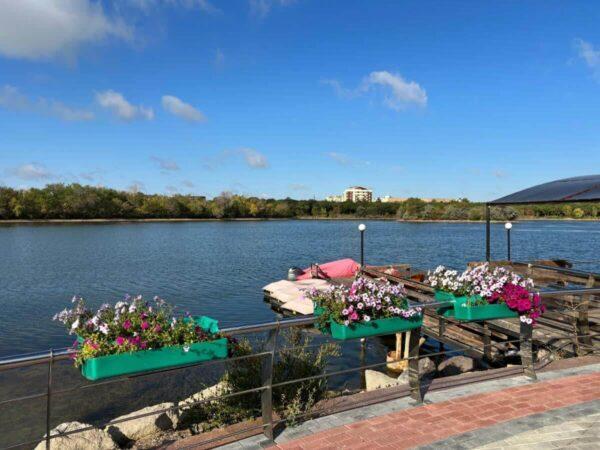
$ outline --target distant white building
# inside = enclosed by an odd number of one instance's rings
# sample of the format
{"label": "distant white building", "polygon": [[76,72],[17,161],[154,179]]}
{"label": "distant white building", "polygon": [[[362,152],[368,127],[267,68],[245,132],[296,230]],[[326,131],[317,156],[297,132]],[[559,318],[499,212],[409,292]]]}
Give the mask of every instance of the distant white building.
{"label": "distant white building", "polygon": [[344,201],[359,202],[364,201],[369,202],[373,202],[373,194],[372,190],[364,187],[358,186],[354,186],[345,190],[342,195],[334,195],[326,197],[325,201],[336,202],[346,202]]}
{"label": "distant white building", "polygon": [[345,190],[343,195],[345,200],[348,201],[357,202],[361,201],[372,202],[373,198],[373,191],[367,188],[359,186],[355,186],[349,188]]}

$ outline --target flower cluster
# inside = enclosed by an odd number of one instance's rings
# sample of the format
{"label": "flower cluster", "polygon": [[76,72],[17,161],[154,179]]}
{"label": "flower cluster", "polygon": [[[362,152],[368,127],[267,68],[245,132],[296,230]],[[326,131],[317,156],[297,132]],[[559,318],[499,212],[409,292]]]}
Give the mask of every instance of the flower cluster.
{"label": "flower cluster", "polygon": [[332,286],[325,291],[311,290],[307,296],[318,307],[322,308],[325,312],[323,318],[327,320],[331,319],[338,323],[346,325],[356,322],[367,322],[378,319],[396,317],[411,318],[420,316],[421,308],[409,308],[406,296],[406,291],[402,285],[395,285],[383,280],[372,280],[362,277],[358,277],[349,288],[342,286]]}
{"label": "flower cluster", "polygon": [[531,295],[529,291],[524,287],[517,284],[509,283],[502,287],[501,291],[493,294],[491,301],[501,301],[506,303],[509,308],[519,313],[521,321],[531,325],[535,325],[537,320],[545,310],[545,306],[542,304],[540,294],[535,294]]}
{"label": "flower cluster", "polygon": [[470,286],[465,282],[464,273],[459,273],[457,270],[449,269],[444,266],[440,265],[433,272],[429,271],[428,274],[428,281],[433,288],[437,290],[451,293],[458,296],[467,295],[470,291]]}
{"label": "flower cluster", "polygon": [[534,289],[534,284],[532,280],[528,278],[524,278],[517,274],[503,267],[497,267],[491,270],[487,262],[480,265],[467,269],[462,275],[465,283],[469,286],[469,295],[477,295],[490,300],[495,294],[500,292],[506,284],[512,284],[517,285],[529,290]]}
{"label": "flower cluster", "polygon": [[531,291],[535,288],[533,280],[521,276],[503,267],[490,268],[488,262],[468,269],[461,273],[447,269],[443,266],[439,266],[432,272],[428,272],[428,281],[434,289],[451,293],[457,296],[467,295],[467,302],[469,306],[485,304],[504,303],[511,309],[519,313],[521,321],[530,324],[535,324],[537,318],[543,313],[545,309],[541,302],[539,294],[532,295]]}
{"label": "flower cluster", "polygon": [[160,298],[156,296],[152,305],[140,296],[133,298],[128,295],[113,306],[105,303],[95,312],[87,308],[83,299],[77,296],[72,298],[73,308],[64,310],[55,315],[53,319],[62,323],[68,328],[70,334],[77,334],[75,360],[76,367],[82,365],[87,359],[105,355],[152,349],[168,346],[181,345],[187,346],[193,343],[214,339],[214,336],[207,333],[194,323],[189,314],[184,318],[173,317],[173,308]]}

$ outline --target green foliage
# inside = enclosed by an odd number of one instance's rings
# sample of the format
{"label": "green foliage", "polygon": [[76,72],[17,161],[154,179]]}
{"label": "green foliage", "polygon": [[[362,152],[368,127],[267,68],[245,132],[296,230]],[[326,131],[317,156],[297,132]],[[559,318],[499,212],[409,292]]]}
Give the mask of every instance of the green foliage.
{"label": "green foliage", "polygon": [[[209,201],[204,196],[144,194],[76,184],[50,184],[43,188],[18,190],[7,187],[0,187],[0,220],[93,219],[159,219],[182,218],[206,219],[323,217],[338,218],[351,217],[370,218],[394,218],[406,220],[481,220],[485,217],[482,203],[471,203],[466,198],[447,202],[426,202],[417,198],[410,198],[401,203],[367,202],[330,202],[311,199],[305,200],[283,199],[279,200],[248,197],[224,193]],[[491,209],[492,220],[502,221],[520,218],[598,218],[600,211],[599,203],[561,204],[496,207]]]}
{"label": "green foliage", "polygon": [[[313,338],[298,328],[292,328],[281,333],[282,341],[278,346],[283,349],[277,354],[273,369],[273,384],[322,374],[331,358],[340,356],[338,344],[326,343],[317,348],[312,346]],[[188,416],[187,425],[193,423],[205,423],[209,429],[261,416],[261,391],[245,394],[226,398],[206,404],[195,406]],[[292,423],[300,415],[308,411],[319,401],[325,397],[327,385],[326,378],[320,378],[273,387],[273,408],[281,416]],[[250,357],[229,362],[223,380],[227,386],[224,394],[239,392],[260,387],[261,379],[261,357]],[[261,350],[253,348],[248,340],[243,340],[235,344],[234,357],[249,356]]]}

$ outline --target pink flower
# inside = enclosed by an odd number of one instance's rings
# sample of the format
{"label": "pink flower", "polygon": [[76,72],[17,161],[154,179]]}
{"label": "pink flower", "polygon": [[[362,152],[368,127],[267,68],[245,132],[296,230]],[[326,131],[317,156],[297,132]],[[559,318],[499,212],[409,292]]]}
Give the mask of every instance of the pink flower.
{"label": "pink flower", "polygon": [[160,325],[158,323],[154,328],[154,332],[159,333],[162,329]]}
{"label": "pink flower", "polygon": [[123,324],[123,328],[126,330],[130,329],[132,327],[132,323],[131,322],[128,318]]}
{"label": "pink flower", "polygon": [[116,341],[117,345],[123,345],[125,342],[125,338],[121,336],[119,336],[117,337],[115,343]]}
{"label": "pink flower", "polygon": [[147,330],[150,326],[150,325],[147,321],[143,321],[141,325],[142,330]]}

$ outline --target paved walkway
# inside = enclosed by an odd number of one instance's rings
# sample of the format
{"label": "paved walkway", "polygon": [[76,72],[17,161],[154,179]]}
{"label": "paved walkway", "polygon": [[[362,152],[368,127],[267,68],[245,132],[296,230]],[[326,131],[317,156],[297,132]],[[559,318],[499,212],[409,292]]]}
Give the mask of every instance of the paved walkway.
{"label": "paved walkway", "polygon": [[[356,449],[386,448],[391,449],[416,448],[494,449],[499,448],[599,448],[600,436],[600,365],[595,365],[539,374],[540,381],[532,383],[523,376],[481,383],[428,394],[426,400],[436,402],[416,407],[406,398],[310,421],[295,429],[286,430],[278,439],[274,448],[291,450]],[[229,449],[263,448],[266,443],[255,437],[223,447]]]}

